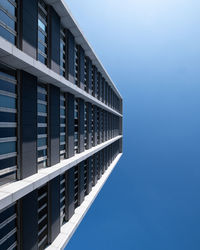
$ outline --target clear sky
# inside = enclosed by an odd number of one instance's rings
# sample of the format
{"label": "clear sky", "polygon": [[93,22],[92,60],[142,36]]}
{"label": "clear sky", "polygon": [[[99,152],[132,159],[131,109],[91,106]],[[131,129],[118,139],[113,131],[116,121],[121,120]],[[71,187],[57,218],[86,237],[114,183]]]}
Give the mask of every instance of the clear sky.
{"label": "clear sky", "polygon": [[124,99],[124,155],[120,161],[68,245],[67,250],[200,250],[200,244],[200,0],[66,0],[70,9],[88,40],[122,94]]}

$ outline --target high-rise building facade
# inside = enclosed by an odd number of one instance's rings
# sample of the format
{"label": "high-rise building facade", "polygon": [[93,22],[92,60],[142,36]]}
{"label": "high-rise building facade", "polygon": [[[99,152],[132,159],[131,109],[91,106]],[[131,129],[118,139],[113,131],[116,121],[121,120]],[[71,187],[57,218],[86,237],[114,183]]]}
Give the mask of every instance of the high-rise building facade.
{"label": "high-rise building facade", "polygon": [[0,0],[0,7],[0,249],[20,249],[24,250],[35,249],[63,249],[72,235],[120,158],[122,154],[122,98],[120,94],[71,15],[64,0]]}

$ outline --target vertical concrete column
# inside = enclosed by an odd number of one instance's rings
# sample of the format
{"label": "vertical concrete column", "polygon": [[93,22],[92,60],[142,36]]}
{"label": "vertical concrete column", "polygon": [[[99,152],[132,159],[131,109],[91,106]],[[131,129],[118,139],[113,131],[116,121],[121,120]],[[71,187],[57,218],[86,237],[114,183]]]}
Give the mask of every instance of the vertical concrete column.
{"label": "vertical concrete column", "polygon": [[38,0],[26,1],[28,0],[21,0],[19,6],[19,29],[18,44],[20,49],[35,59],[37,58],[37,52],[38,24]]}
{"label": "vertical concrete column", "polygon": [[68,29],[66,32],[67,43],[66,50],[66,64],[67,78],[70,82],[75,83],[75,41],[74,37],[70,31]]}
{"label": "vertical concrete column", "polygon": [[23,179],[36,173],[37,171],[37,78],[34,76],[22,70],[19,75],[18,90],[18,135],[19,139],[18,144],[18,149],[19,153],[18,158],[19,171],[18,175],[19,179]]}
{"label": "vertical concrete column", "polygon": [[70,168],[66,173],[66,196],[65,213],[65,220],[67,221],[73,216],[75,208],[74,205],[74,168]]}
{"label": "vertical concrete column", "polygon": [[58,176],[50,181],[49,180],[48,187],[48,218],[48,240],[50,244],[53,242],[60,232],[60,176]]}
{"label": "vertical concrete column", "polygon": [[84,90],[84,82],[85,66],[85,53],[82,47],[80,45],[79,47],[79,70],[80,68],[79,73],[79,84],[80,88]]}
{"label": "vertical concrete column", "polygon": [[69,93],[67,95],[67,101],[66,99],[67,105],[67,118],[66,116],[67,122],[67,153],[66,158],[70,158],[70,157],[74,156],[74,95],[73,95]]}
{"label": "vertical concrete column", "polygon": [[37,235],[38,229],[38,204],[37,197],[38,199],[38,194],[37,190],[35,190],[23,197],[18,201],[20,213],[19,215],[20,221],[20,235],[19,233],[20,239],[20,245],[19,249],[28,249],[37,250],[38,248],[38,233]]}
{"label": "vertical concrete column", "polygon": [[48,28],[49,34],[48,32],[49,42],[48,41],[49,46],[48,53],[49,53],[48,60],[48,64],[50,68],[54,71],[59,74],[60,72],[60,18],[59,16],[53,8],[51,5],[49,8],[49,23]]}
{"label": "vertical concrete column", "polygon": [[81,205],[84,199],[84,162],[83,160],[80,164],[79,162],[78,169],[78,179],[79,177],[78,184],[79,185],[78,190],[79,194],[78,195],[78,205]]}
{"label": "vertical concrete column", "polygon": [[90,149],[92,146],[91,140],[92,136],[91,119],[92,119],[92,104],[90,103],[85,104],[87,105],[87,112],[88,110],[87,115],[87,149]]}
{"label": "vertical concrete column", "polygon": [[78,114],[79,112],[79,123],[78,121],[79,130],[78,128],[79,134],[79,150],[78,148],[79,153],[83,152],[84,150],[84,100],[82,99],[78,99],[79,110]]}
{"label": "vertical concrete column", "polygon": [[56,164],[60,162],[60,148],[59,150],[60,144],[60,89],[50,84],[48,86],[48,166],[51,166]]}

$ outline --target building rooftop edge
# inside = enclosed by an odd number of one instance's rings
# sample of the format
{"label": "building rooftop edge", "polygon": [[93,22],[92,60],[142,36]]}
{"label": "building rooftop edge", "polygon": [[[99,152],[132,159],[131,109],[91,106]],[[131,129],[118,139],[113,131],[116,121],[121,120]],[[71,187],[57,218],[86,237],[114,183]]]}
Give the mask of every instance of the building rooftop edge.
{"label": "building rooftop edge", "polygon": [[108,73],[99,59],[95,53],[92,47],[84,35],[77,22],[74,18],[65,0],[45,0],[46,2],[54,8],[61,18],[61,22],[64,27],[70,29],[70,30],[74,36],[77,43],[78,43],[82,46],[85,51],[86,55],[90,57],[90,58],[97,67],[107,81],[113,88],[115,92],[118,96],[119,98],[123,99],[119,91],[114,83]]}

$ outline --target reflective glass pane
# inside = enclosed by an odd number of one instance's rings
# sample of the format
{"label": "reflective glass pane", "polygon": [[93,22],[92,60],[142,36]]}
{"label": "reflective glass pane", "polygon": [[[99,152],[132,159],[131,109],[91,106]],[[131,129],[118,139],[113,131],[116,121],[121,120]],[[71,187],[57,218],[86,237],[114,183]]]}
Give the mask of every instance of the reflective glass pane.
{"label": "reflective glass pane", "polygon": [[16,99],[12,97],[5,96],[0,94],[0,107],[12,108],[16,108]]}
{"label": "reflective glass pane", "polygon": [[60,104],[61,106],[65,106],[65,101],[64,100],[60,100]]}
{"label": "reflective glass pane", "polygon": [[42,44],[39,42],[38,43],[38,50],[39,48],[41,52],[42,51],[45,55],[46,53],[46,47]]}
{"label": "reflective glass pane", "polygon": [[46,123],[47,121],[47,117],[45,116],[38,116],[38,123]]}
{"label": "reflective glass pane", "polygon": [[38,59],[41,63],[46,64],[46,60],[45,57],[38,53]]}
{"label": "reflective glass pane", "polygon": [[14,35],[0,25],[0,35],[7,40],[13,44],[15,44],[15,35]]}
{"label": "reflective glass pane", "polygon": [[38,127],[38,134],[46,134],[47,133],[47,129],[44,127]]}
{"label": "reflective glass pane", "polygon": [[9,68],[3,64],[0,64],[0,75],[4,76],[13,80],[15,80],[16,76],[16,74],[14,70],[10,68]]}
{"label": "reflective glass pane", "polygon": [[38,26],[44,31],[46,31],[46,27],[44,23],[39,19],[38,20]]}
{"label": "reflective glass pane", "polygon": [[63,115],[64,117],[65,113],[65,109],[60,109],[60,115]]}
{"label": "reflective glass pane", "polygon": [[66,121],[65,118],[60,118],[60,122],[61,124],[65,124]]}
{"label": "reflective glass pane", "polygon": [[11,4],[8,0],[2,0],[1,2],[0,0],[0,5],[7,11],[12,15],[15,16],[15,6]]}
{"label": "reflective glass pane", "polygon": [[17,151],[16,150],[16,142],[3,142],[5,143],[0,143],[0,154],[5,154],[13,152]]}
{"label": "reflective glass pane", "polygon": [[17,161],[16,157],[13,157],[11,158],[0,160],[0,170],[10,167],[16,166],[17,162],[16,159]]}
{"label": "reflective glass pane", "polygon": [[1,112],[0,113],[0,121],[3,122],[16,122],[16,114],[15,113]]}
{"label": "reflective glass pane", "polygon": [[37,142],[37,145],[38,147],[45,146],[47,142],[47,138],[39,138]]}
{"label": "reflective glass pane", "polygon": [[45,43],[46,39],[45,35],[40,31],[38,31],[38,40],[43,41],[41,42]]}
{"label": "reflective glass pane", "polygon": [[0,90],[2,90],[14,93],[16,92],[16,85],[14,84],[9,82],[2,79],[0,79]]}
{"label": "reflective glass pane", "polygon": [[15,21],[10,18],[7,14],[0,9],[0,20],[11,28],[11,29],[15,30]]}
{"label": "reflective glass pane", "polygon": [[16,135],[16,128],[0,128],[0,138],[11,137],[15,137]]}
{"label": "reflective glass pane", "polygon": [[38,109],[38,112],[41,112],[46,113],[47,111],[47,106],[43,104],[39,104],[37,105]]}
{"label": "reflective glass pane", "polygon": [[42,150],[39,150],[38,153],[38,157],[43,157],[47,155],[47,153],[46,149]]}
{"label": "reflective glass pane", "polygon": [[65,150],[65,145],[60,145],[60,150]]}
{"label": "reflective glass pane", "polygon": [[38,94],[38,99],[41,100],[46,101],[46,94],[45,94],[38,92],[37,96]]}
{"label": "reflective glass pane", "polygon": [[65,142],[65,135],[61,135],[63,136],[60,136],[60,142]]}
{"label": "reflective glass pane", "polygon": [[60,132],[65,132],[65,127],[60,127]]}

